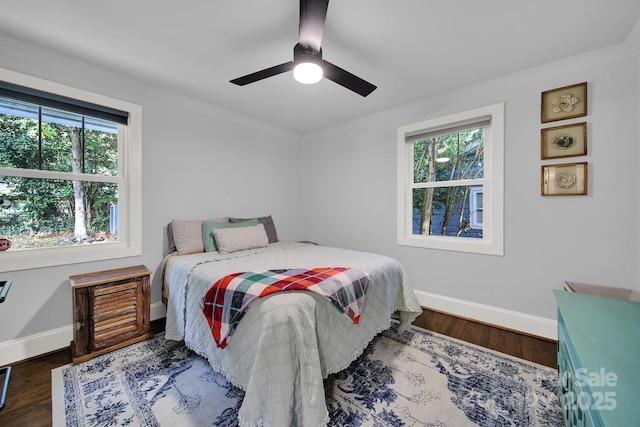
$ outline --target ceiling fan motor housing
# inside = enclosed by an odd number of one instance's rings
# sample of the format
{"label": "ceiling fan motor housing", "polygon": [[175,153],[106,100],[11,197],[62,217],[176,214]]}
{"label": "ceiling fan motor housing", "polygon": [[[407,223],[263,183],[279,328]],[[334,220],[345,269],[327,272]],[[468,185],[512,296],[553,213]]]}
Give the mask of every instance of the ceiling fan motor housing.
{"label": "ceiling fan motor housing", "polygon": [[299,42],[294,47],[294,66],[300,63],[311,62],[321,66],[322,64],[322,49],[317,51],[309,47],[302,46]]}

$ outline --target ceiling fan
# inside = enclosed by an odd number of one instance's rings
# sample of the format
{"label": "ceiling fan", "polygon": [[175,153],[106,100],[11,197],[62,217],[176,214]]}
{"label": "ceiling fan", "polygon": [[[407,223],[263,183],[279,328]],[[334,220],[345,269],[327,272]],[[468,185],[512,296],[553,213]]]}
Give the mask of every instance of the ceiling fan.
{"label": "ceiling fan", "polygon": [[365,97],[375,90],[376,86],[323,59],[321,44],[329,0],[300,0],[299,42],[293,48],[293,61],[281,64],[234,79],[229,82],[242,86],[270,77],[293,70],[294,78],[300,82],[309,84],[318,82],[324,77],[344,87]]}

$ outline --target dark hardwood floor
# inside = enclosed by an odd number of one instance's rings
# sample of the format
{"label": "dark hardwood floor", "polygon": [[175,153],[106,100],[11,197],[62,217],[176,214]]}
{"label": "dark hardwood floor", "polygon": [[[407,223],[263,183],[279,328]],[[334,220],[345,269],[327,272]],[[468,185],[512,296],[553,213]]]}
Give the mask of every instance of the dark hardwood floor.
{"label": "dark hardwood floor", "polygon": [[412,323],[416,326],[503,353],[542,365],[557,369],[557,341],[530,335],[520,332],[497,327],[468,319],[458,317],[424,308],[424,313]]}
{"label": "dark hardwood floor", "polygon": [[[13,364],[5,408],[0,413],[0,427],[31,427],[50,426],[52,422],[51,393],[51,370],[71,362],[71,355],[69,347],[31,359]],[[414,325],[435,332],[485,347],[546,366],[557,368],[556,361],[557,345],[555,341],[532,336],[453,316],[447,314],[425,309],[424,313],[415,320]],[[164,330],[163,319],[152,322],[152,331],[156,333]]]}

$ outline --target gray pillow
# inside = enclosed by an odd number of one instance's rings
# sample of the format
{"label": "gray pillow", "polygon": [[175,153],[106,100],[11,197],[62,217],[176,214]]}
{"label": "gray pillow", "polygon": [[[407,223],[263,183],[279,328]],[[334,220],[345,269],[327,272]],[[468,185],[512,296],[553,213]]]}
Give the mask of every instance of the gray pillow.
{"label": "gray pillow", "polygon": [[[278,238],[276,230],[275,225],[270,214],[269,216],[254,218],[259,221],[259,223],[263,224],[266,232],[269,239],[269,243],[273,243],[278,241]],[[249,220],[247,219],[229,217],[229,223],[235,223]]]}
{"label": "gray pillow", "polygon": [[234,228],[252,226],[258,225],[259,221],[256,219],[234,223],[210,221],[205,221],[202,223],[201,234],[201,240],[204,245],[205,252],[218,251],[217,245],[213,231],[220,228]]}

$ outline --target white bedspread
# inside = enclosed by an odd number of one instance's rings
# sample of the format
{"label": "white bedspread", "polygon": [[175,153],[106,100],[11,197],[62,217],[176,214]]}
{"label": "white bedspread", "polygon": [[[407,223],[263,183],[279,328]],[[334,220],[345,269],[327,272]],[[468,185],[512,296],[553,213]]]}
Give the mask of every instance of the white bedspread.
{"label": "white bedspread", "polygon": [[[323,381],[329,374],[341,371],[359,356],[376,334],[390,327],[390,317],[396,311],[400,313],[401,329],[411,323],[422,311],[401,265],[393,258],[367,253],[292,242],[278,242],[263,248],[222,255],[216,252],[167,257],[165,264],[165,286],[169,286],[166,322],[166,339],[183,340],[187,346],[207,359],[213,368],[246,392],[239,415],[240,426],[324,426],[329,420],[324,394]],[[369,286],[359,325],[353,324],[327,300],[311,292],[282,292],[260,299],[251,306],[237,328],[225,349],[217,348],[201,309],[201,299],[216,280],[231,273],[282,268],[312,268],[327,266],[341,266],[361,269],[369,275]]]}

